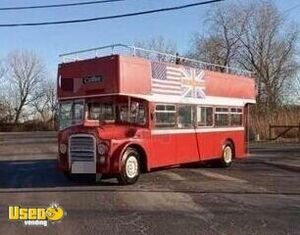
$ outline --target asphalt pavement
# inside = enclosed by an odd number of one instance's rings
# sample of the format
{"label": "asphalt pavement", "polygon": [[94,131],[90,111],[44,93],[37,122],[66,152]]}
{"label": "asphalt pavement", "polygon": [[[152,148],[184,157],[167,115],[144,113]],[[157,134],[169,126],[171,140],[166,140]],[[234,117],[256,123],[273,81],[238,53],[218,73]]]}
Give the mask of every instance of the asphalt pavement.
{"label": "asphalt pavement", "polygon": [[[44,132],[0,134],[0,234],[231,234],[300,234],[300,176],[299,172],[300,145],[296,143],[292,144],[251,144],[250,157],[243,161],[236,162],[228,169],[213,168],[205,165],[199,166],[175,168],[144,174],[135,185],[125,186],[118,186],[116,179],[107,179],[97,184],[87,177],[81,180],[71,181],[57,171],[55,162],[57,148],[56,144],[55,133]],[[63,207],[66,213],[65,217],[58,223],[50,224],[46,227],[26,227],[20,222],[13,222],[8,220],[8,206],[17,205],[25,207],[46,207],[52,203],[56,203]]]}

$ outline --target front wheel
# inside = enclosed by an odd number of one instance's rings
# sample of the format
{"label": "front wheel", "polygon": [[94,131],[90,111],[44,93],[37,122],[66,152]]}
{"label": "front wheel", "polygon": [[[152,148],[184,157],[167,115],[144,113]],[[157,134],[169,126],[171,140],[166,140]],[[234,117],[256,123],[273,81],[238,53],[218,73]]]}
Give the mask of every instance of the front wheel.
{"label": "front wheel", "polygon": [[135,149],[131,148],[127,148],[122,157],[121,165],[122,163],[121,171],[120,175],[117,178],[119,183],[123,185],[125,185],[134,184],[138,179],[140,175],[140,155]]}

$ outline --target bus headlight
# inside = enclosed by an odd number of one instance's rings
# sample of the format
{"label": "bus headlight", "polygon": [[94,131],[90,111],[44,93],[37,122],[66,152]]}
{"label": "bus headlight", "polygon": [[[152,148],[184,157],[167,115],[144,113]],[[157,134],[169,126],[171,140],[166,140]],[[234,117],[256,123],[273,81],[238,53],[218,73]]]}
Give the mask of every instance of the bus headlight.
{"label": "bus headlight", "polygon": [[60,153],[65,154],[67,151],[67,145],[65,144],[61,144],[60,143],[59,148]]}
{"label": "bus headlight", "polygon": [[101,143],[98,145],[98,152],[100,155],[104,155],[105,154],[107,150],[107,146],[105,144]]}

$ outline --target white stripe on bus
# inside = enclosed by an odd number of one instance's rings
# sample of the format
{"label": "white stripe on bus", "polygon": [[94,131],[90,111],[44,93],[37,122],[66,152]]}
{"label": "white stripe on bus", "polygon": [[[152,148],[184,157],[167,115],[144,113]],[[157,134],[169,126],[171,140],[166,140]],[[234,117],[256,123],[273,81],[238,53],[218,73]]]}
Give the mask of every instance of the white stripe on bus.
{"label": "white stripe on bus", "polygon": [[119,92],[121,93],[115,93],[99,94],[79,96],[75,96],[61,97],[57,99],[60,101],[73,99],[71,100],[78,99],[82,99],[92,97],[102,97],[116,95],[121,95],[134,97],[143,99],[147,100],[151,102],[157,102],[174,103],[183,104],[210,105],[217,105],[232,106],[236,106],[243,107],[245,104],[250,103],[256,103],[255,99],[245,98],[220,97],[206,96],[207,97],[201,99],[197,98],[191,98],[183,97],[179,95],[167,95],[162,93],[160,94],[153,94],[156,92],[152,92],[154,93],[149,95],[137,94],[127,93],[123,93]]}
{"label": "white stripe on bus", "polygon": [[178,134],[195,133],[209,133],[218,132],[237,131],[244,131],[244,127],[217,127],[215,128],[204,128],[192,129],[194,128],[188,129],[157,129],[151,130],[151,134],[154,135],[174,134]]}

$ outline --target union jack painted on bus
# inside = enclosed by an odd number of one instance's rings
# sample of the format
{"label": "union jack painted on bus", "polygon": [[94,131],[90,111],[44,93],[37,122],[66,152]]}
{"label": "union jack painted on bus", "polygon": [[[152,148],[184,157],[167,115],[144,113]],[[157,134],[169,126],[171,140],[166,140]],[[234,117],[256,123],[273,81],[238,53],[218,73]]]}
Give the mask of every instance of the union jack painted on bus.
{"label": "union jack painted on bus", "polygon": [[184,97],[199,98],[205,98],[205,89],[204,72],[203,70],[182,66],[173,66],[158,62],[151,62],[152,72],[152,94],[175,95]]}

